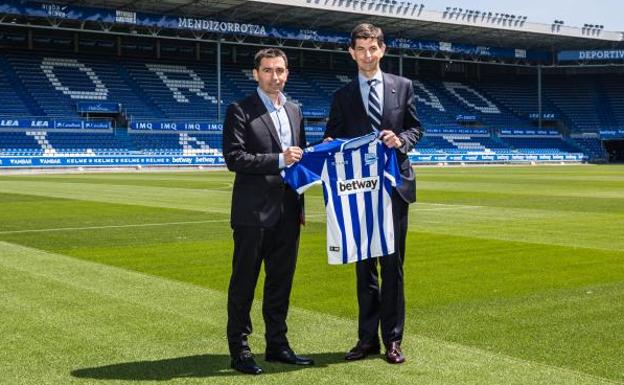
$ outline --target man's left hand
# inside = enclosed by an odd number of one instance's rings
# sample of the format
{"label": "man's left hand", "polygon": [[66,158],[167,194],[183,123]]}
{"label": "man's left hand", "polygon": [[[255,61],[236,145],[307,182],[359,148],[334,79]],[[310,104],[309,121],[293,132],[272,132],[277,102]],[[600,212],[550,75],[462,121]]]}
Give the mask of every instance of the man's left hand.
{"label": "man's left hand", "polygon": [[403,144],[400,138],[393,132],[389,130],[382,130],[379,136],[386,146],[390,148],[400,148]]}

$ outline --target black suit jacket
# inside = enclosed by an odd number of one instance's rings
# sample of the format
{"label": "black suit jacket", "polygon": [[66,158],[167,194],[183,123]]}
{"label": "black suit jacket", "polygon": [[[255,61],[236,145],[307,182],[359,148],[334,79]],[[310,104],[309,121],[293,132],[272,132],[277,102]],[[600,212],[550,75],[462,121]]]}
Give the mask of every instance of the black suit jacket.
{"label": "black suit jacket", "polygon": [[[231,226],[253,226],[270,227],[275,225],[282,216],[300,217],[304,200],[284,184],[278,164],[278,156],[282,151],[278,133],[268,112],[258,94],[255,92],[242,100],[231,104],[227,110],[223,133],[223,153],[228,169],[236,173],[233,189],[231,211]],[[302,115],[299,106],[291,102],[286,102],[285,106],[292,132],[293,146],[305,147],[305,134]]]}
{"label": "black suit jacket", "polygon": [[[416,198],[415,176],[407,154],[422,137],[423,131],[416,114],[415,99],[413,85],[409,79],[390,74],[383,73],[384,93],[384,101],[381,125],[381,130],[390,130],[399,136],[404,144],[401,148],[397,149],[397,157],[402,177],[402,183],[396,190],[406,202],[414,202]],[[361,136],[370,133],[372,129],[370,121],[362,101],[358,78],[356,77],[352,82],[339,89],[334,95],[324,137],[341,138],[349,138]]]}

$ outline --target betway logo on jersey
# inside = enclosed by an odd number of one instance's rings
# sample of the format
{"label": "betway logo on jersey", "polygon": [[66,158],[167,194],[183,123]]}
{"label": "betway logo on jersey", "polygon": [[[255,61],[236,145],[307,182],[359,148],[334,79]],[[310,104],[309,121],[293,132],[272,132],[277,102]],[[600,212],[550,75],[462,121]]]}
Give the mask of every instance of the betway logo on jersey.
{"label": "betway logo on jersey", "polygon": [[375,191],[379,189],[379,177],[378,176],[374,177],[369,177],[356,179],[344,180],[337,180],[337,189],[338,195],[346,195],[359,193],[366,192]]}

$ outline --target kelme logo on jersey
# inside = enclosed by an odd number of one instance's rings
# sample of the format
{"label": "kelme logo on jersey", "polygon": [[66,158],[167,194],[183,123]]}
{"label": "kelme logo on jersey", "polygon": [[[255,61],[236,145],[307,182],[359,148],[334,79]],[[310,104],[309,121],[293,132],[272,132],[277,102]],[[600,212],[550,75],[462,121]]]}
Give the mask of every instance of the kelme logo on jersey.
{"label": "kelme logo on jersey", "polygon": [[356,179],[344,180],[337,180],[337,189],[338,195],[346,195],[359,193],[366,192],[375,191],[379,189],[379,177],[378,176],[374,177],[369,177]]}

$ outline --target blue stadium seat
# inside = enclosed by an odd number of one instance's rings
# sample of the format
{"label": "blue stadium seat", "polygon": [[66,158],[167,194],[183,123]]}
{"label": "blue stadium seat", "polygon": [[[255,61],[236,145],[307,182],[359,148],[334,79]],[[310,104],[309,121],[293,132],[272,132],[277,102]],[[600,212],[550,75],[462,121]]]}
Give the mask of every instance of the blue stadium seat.
{"label": "blue stadium seat", "polygon": [[[0,116],[14,119],[20,117],[75,118],[82,117],[75,106],[78,101],[104,101],[120,103],[127,118],[137,120],[214,121],[218,115],[216,64],[189,61],[128,58],[12,50],[0,54]],[[457,120],[458,116],[475,116],[474,126],[487,128],[492,133],[504,128],[536,128],[528,115],[536,112],[536,87],[534,78],[519,76],[514,78],[490,75],[478,81],[457,81],[428,78],[412,78],[419,117],[425,128],[465,128],[467,124]],[[4,154],[29,154],[74,153],[109,154],[147,153],[162,154],[218,154],[221,149],[220,133],[126,133],[123,129],[116,133],[64,133],[51,131],[37,134],[16,131],[0,133],[0,150]],[[562,130],[577,133],[624,127],[624,82],[621,75],[604,75],[587,76],[552,76],[544,77],[544,111],[554,113]],[[421,153],[464,154],[486,152],[502,153],[521,152],[534,154],[584,152],[595,158],[605,157],[599,139],[583,138],[508,137],[493,135],[454,134],[450,135],[426,135],[416,150]],[[353,70],[347,67],[330,70],[322,68],[291,69],[286,93],[287,97],[301,106],[304,116],[313,120],[307,137],[310,143],[321,141],[324,121],[328,115],[333,92],[353,80]],[[254,91],[257,85],[247,64],[224,63],[222,67],[222,99],[220,108],[223,116],[226,106]],[[147,46],[135,49],[152,50]]]}

